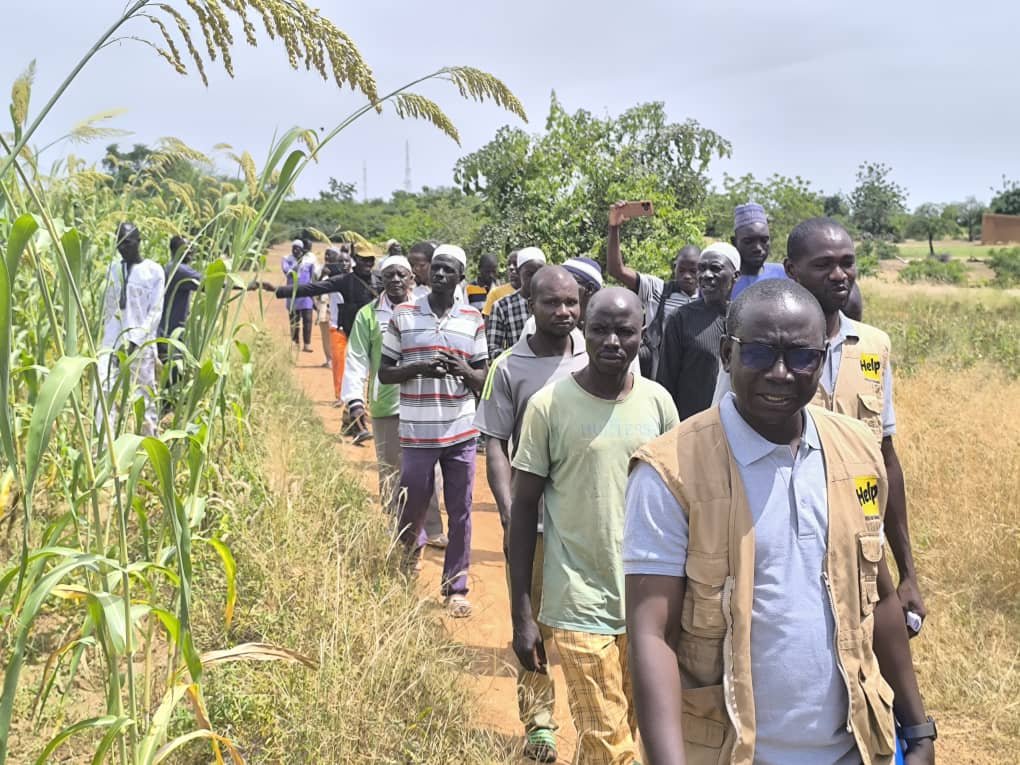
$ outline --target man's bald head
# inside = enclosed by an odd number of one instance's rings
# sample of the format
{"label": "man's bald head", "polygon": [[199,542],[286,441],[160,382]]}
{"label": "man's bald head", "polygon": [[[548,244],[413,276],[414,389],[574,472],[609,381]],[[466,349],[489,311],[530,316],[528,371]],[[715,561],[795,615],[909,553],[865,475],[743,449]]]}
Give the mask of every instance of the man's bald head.
{"label": "man's bald head", "polygon": [[794,312],[802,316],[812,337],[821,346],[826,341],[825,318],[820,305],[813,295],[801,285],[789,279],[771,279],[757,282],[745,289],[729,307],[726,323],[726,330],[728,334],[744,339],[762,329],[758,324],[769,321],[768,317]]}
{"label": "man's bald head", "polygon": [[593,294],[588,304],[588,310],[589,314],[599,310],[627,310],[636,311],[639,318],[643,315],[643,308],[641,302],[636,293],[622,287],[607,287]]}
{"label": "man's bald head", "polygon": [[609,287],[594,293],[589,300],[585,316],[584,333],[592,373],[613,378],[625,373],[637,355],[641,341],[643,320],[643,309],[641,301],[634,292],[621,287]]}
{"label": "man's bald head", "polygon": [[542,268],[537,271],[532,280],[531,294],[533,299],[537,299],[542,292],[555,288],[560,285],[564,285],[568,284],[577,289],[577,283],[571,274],[564,267],[557,265],[550,265]]}

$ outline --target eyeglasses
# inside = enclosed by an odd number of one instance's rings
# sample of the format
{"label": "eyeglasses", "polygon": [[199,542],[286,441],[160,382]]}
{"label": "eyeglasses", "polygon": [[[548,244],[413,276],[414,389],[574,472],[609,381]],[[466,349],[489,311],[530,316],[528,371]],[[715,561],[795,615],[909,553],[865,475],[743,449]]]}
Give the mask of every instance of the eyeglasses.
{"label": "eyeglasses", "polygon": [[729,339],[738,344],[742,365],[757,371],[765,371],[773,368],[778,358],[782,356],[785,367],[790,371],[796,374],[810,374],[817,370],[826,352],[825,348],[792,347],[780,348],[760,342],[747,342],[729,334]]}

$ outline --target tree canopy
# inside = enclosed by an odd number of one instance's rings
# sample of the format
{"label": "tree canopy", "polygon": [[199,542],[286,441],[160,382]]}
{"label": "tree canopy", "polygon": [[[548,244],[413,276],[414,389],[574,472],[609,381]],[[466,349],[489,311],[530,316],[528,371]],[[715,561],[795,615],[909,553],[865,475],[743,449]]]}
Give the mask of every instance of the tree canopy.
{"label": "tree canopy", "polygon": [[890,179],[891,168],[883,163],[864,163],[859,166],[857,173],[857,185],[850,195],[850,205],[852,212],[852,220],[860,231],[875,237],[886,237],[895,234],[894,216],[905,212],[906,193],[902,187]]}
{"label": "tree canopy", "polygon": [[620,200],[650,200],[655,204],[656,216],[634,222],[627,227],[623,244],[634,267],[659,269],[670,262],[677,249],[701,238],[710,161],[730,155],[730,142],[691,119],[678,123],[669,122],[663,103],[645,103],[627,110],[617,117],[597,117],[584,109],[568,114],[553,94],[544,133],[533,135],[508,127],[501,128],[490,143],[456,163],[455,179],[462,189],[483,199],[487,220],[481,228],[481,246],[501,253],[526,245],[542,246],[554,261],[582,254],[602,254],[611,203]]}

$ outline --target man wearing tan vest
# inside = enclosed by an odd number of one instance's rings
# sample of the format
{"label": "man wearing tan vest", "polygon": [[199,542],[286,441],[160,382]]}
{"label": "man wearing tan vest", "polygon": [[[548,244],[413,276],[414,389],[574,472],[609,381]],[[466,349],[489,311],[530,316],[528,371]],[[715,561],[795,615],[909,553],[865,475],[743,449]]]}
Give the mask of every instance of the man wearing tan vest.
{"label": "man wearing tan vest", "polygon": [[769,280],[750,286],[731,307],[720,355],[734,388],[718,406],[698,414],[636,452],[627,491],[623,557],[626,580],[627,625],[639,725],[649,765],[891,765],[894,755],[893,711],[907,742],[907,765],[933,764],[935,723],[924,716],[900,605],[885,561],[883,522],[890,487],[882,457],[870,432],[861,422],[808,405],[821,375],[826,343],[824,316],[812,294],[790,280]]}
{"label": "man wearing tan vest", "polygon": [[879,329],[848,318],[845,313],[856,285],[856,261],[852,238],[839,223],[829,218],[813,218],[798,224],[790,234],[785,265],[788,275],[807,289],[818,301],[825,315],[829,349],[823,367],[821,380],[813,403],[860,420],[870,428],[879,443],[889,482],[889,495],[886,529],[890,547],[901,575],[897,591],[905,612],[913,612],[922,622],[927,613],[919,588],[910,542],[903,472],[893,442],[897,426],[893,404],[893,379],[890,361],[890,341],[888,335]]}
{"label": "man wearing tan vest", "polygon": [[[876,328],[848,318],[846,312],[861,299],[858,291],[855,300],[856,274],[855,252],[851,237],[839,223],[829,218],[813,218],[798,224],[790,234],[785,265],[788,275],[807,289],[818,301],[825,315],[828,346],[817,391],[813,403],[860,420],[870,428],[880,446],[889,481],[888,516],[886,526],[889,543],[901,577],[897,591],[913,635],[917,633],[927,613],[919,588],[910,542],[903,474],[893,442],[896,426],[893,398],[893,379],[890,361],[891,345],[887,334]],[[719,377],[713,403],[718,404],[730,389],[729,377],[723,370]]]}

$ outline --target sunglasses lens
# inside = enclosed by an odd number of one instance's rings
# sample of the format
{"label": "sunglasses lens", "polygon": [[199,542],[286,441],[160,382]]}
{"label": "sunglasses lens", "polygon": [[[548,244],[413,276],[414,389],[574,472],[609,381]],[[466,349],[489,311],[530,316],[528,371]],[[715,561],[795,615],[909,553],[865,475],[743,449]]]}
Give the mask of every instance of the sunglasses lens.
{"label": "sunglasses lens", "polygon": [[821,362],[822,352],[814,349],[798,348],[786,349],[785,358],[790,370],[796,373],[810,373],[815,371]]}
{"label": "sunglasses lens", "polygon": [[777,357],[777,353],[775,349],[767,345],[759,343],[741,343],[739,347],[741,361],[743,365],[749,368],[757,370],[763,370],[770,369],[774,364]]}

